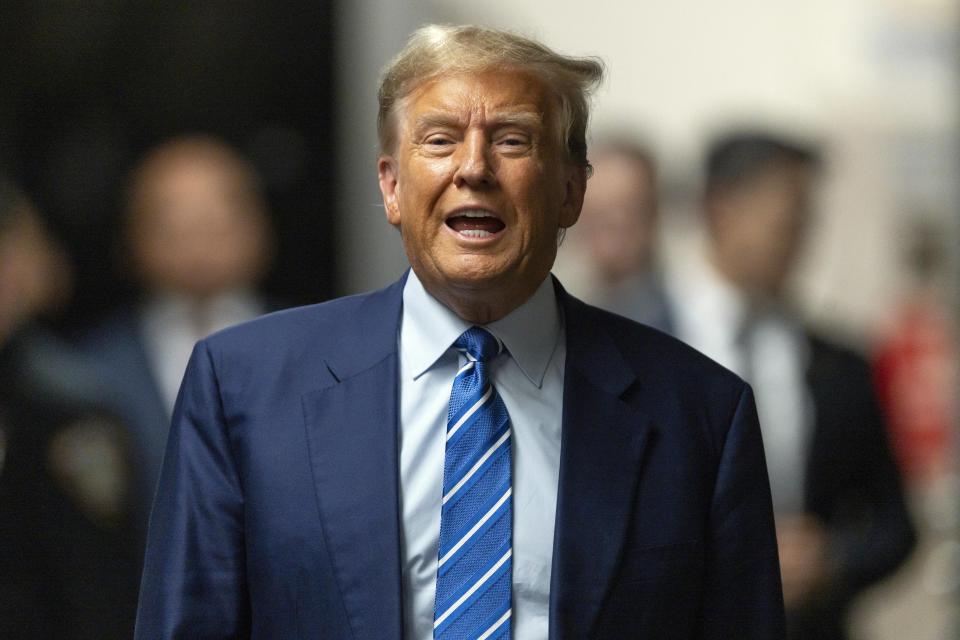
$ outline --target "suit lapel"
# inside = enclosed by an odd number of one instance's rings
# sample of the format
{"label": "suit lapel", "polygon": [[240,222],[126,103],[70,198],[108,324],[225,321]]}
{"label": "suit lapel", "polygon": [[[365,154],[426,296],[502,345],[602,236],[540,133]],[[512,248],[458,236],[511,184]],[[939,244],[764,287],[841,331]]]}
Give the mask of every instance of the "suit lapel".
{"label": "suit lapel", "polygon": [[398,638],[402,636],[402,601],[401,597],[398,466],[398,380],[396,343],[403,284],[403,279],[385,291],[371,296],[354,317],[344,321],[348,335],[326,337],[336,349],[326,363],[331,376],[325,387],[303,396],[303,404],[310,458],[325,541],[354,638]]}
{"label": "suit lapel", "polygon": [[648,419],[621,397],[637,380],[602,324],[590,318],[590,309],[557,287],[565,311],[567,344],[563,406],[562,443],[550,597],[550,635],[552,639],[590,637],[607,593],[613,582],[631,517],[643,455],[651,430]]}

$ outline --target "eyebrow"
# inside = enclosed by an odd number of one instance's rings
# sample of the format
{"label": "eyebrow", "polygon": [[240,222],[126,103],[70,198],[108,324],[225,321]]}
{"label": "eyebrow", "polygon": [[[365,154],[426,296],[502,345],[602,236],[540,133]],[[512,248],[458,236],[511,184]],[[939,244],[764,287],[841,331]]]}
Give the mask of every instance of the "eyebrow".
{"label": "eyebrow", "polygon": [[[532,129],[542,128],[543,124],[543,118],[541,114],[531,111],[515,111],[495,114],[487,120],[487,127],[492,128],[514,125]],[[425,128],[434,127],[454,127],[463,126],[463,120],[458,116],[441,112],[422,114],[416,121],[414,127],[414,131],[420,131]]]}
{"label": "eyebrow", "polygon": [[458,117],[450,114],[438,113],[428,113],[418,117],[415,123],[414,130],[418,131],[428,127],[454,127],[462,124],[462,120]]}
{"label": "eyebrow", "polygon": [[491,118],[490,121],[493,126],[517,125],[529,128],[539,128],[543,126],[544,119],[542,114],[530,111],[521,111],[517,112],[498,114]]}

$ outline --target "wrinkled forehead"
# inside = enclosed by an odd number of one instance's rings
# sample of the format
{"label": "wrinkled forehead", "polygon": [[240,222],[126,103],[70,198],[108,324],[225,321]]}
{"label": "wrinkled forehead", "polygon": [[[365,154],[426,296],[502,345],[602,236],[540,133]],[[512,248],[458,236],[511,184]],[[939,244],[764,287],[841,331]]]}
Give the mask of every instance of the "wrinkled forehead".
{"label": "wrinkled forehead", "polygon": [[400,136],[419,124],[436,120],[460,125],[511,122],[545,130],[555,128],[558,119],[559,101],[557,94],[532,72],[521,69],[487,69],[485,70],[441,73],[423,80],[412,86],[396,104],[391,118],[394,136]]}

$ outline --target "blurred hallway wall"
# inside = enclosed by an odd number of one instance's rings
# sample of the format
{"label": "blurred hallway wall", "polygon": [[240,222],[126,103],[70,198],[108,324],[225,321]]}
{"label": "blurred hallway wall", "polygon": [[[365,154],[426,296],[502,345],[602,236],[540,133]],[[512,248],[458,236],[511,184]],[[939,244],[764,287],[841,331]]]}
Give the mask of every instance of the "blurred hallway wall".
{"label": "blurred hallway wall", "polygon": [[337,9],[339,75],[337,82],[338,156],[340,180],[337,255],[339,293],[348,294],[381,287],[394,280],[407,265],[397,231],[386,222],[377,181],[376,161],[378,150],[376,131],[378,78],[381,67],[400,50],[412,30],[430,19],[429,6],[415,0],[366,0],[358,2],[339,2]]}

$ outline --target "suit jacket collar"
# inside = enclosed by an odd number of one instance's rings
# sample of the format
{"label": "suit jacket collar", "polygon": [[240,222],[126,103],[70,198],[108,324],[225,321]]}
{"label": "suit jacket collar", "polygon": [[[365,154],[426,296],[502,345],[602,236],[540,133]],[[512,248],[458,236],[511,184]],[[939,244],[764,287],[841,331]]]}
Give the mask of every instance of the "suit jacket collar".
{"label": "suit jacket collar", "polygon": [[330,350],[325,360],[327,366],[334,378],[339,381],[353,376],[389,355],[396,355],[398,331],[401,317],[402,293],[407,277],[406,271],[401,278],[387,287],[369,294],[358,296],[359,303],[348,318],[338,318],[336,329],[344,335],[324,336],[329,342]]}

